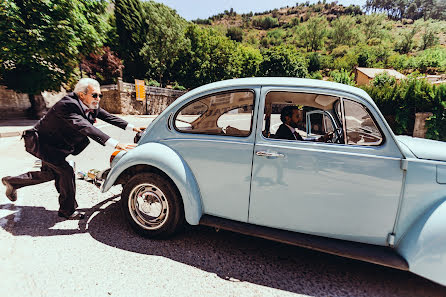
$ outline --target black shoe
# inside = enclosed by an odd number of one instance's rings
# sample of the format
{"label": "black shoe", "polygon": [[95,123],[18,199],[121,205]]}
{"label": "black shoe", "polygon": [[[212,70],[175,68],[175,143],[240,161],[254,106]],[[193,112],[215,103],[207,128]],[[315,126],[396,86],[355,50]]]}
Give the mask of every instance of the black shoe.
{"label": "black shoe", "polygon": [[71,215],[67,216],[64,214],[60,212],[58,212],[58,216],[61,217],[65,218],[69,220],[77,220],[84,219],[85,217],[85,212],[77,211],[76,209]]}
{"label": "black shoe", "polygon": [[6,180],[10,177],[8,176],[3,178],[2,177],[2,182],[6,187],[6,196],[10,201],[15,202],[17,199],[17,192],[15,188]]}

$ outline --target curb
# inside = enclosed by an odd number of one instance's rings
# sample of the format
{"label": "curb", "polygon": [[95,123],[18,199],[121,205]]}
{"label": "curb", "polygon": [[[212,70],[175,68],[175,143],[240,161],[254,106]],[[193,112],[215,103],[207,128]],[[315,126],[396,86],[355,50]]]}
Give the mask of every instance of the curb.
{"label": "curb", "polygon": [[0,138],[9,137],[21,136],[22,132],[20,131],[16,131],[18,132],[6,132],[0,133]]}

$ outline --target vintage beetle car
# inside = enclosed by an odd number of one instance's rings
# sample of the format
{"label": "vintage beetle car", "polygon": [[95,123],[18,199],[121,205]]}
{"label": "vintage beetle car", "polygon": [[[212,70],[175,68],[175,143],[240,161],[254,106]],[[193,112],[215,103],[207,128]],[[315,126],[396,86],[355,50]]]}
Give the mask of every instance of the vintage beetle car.
{"label": "vintage beetle car", "polygon": [[[123,184],[121,199],[123,211],[134,230],[147,237],[165,237],[179,229],[185,220],[192,225],[201,224],[266,238],[413,272],[446,286],[446,143],[403,136],[395,136],[372,99],[361,89],[331,82],[293,78],[243,78],[212,83],[193,90],[180,97],[150,124],[133,150],[119,153],[112,162],[110,170],[102,186],[103,193],[116,184]],[[280,111],[287,105],[299,106],[305,120],[297,131],[304,141],[278,139],[275,134],[280,123]],[[331,136],[325,141],[316,141],[327,133]]]}

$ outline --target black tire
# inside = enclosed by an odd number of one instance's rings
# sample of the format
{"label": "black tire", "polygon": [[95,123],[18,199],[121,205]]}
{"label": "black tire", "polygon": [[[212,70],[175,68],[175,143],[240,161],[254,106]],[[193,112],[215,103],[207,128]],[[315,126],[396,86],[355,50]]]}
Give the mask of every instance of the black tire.
{"label": "black tire", "polygon": [[121,208],[126,218],[133,230],[144,237],[155,238],[166,238],[173,234],[183,226],[184,222],[184,209],[181,197],[176,188],[170,180],[156,173],[141,173],[136,175],[132,178],[124,185],[121,197]]}

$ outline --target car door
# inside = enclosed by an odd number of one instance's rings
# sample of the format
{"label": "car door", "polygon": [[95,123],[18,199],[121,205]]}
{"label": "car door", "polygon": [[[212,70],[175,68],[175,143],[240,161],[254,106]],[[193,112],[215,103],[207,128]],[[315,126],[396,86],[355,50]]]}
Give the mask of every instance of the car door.
{"label": "car door", "polygon": [[[402,171],[400,167],[401,154],[390,133],[380,121],[378,113],[365,102],[361,102],[358,97],[328,90],[293,88],[277,90],[271,87],[263,87],[259,109],[257,136],[254,150],[251,197],[250,196],[249,222],[255,224],[299,232],[380,245],[385,245],[388,234],[392,232],[398,206],[402,182]],[[310,138],[303,138],[311,141],[286,140],[273,138],[274,133],[265,129],[279,125],[277,106],[284,104],[291,104],[311,110],[325,110],[337,118],[337,125],[344,127],[335,143],[318,142]],[[369,135],[370,130],[380,135],[361,137],[356,132],[361,131],[362,124]],[[341,115],[337,112],[351,111],[360,108],[356,114]],[[349,106],[340,106],[347,101]],[[349,135],[349,130],[356,133]],[[273,111],[270,116],[267,111]]]}
{"label": "car door", "polygon": [[191,169],[198,183],[202,199],[203,213],[239,221],[247,222],[249,201],[250,184],[255,132],[255,103],[260,93],[259,87],[232,90],[216,91],[199,96],[180,108],[176,112],[173,117],[172,123],[174,127],[175,136],[163,141],[179,153]]}

